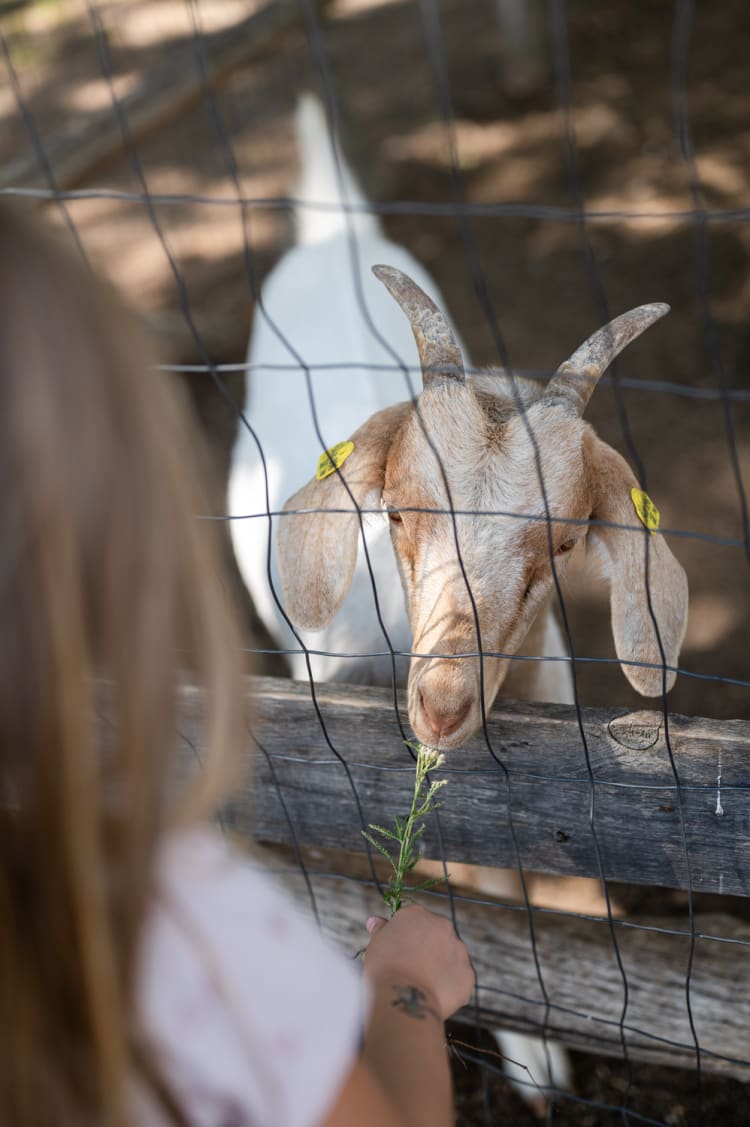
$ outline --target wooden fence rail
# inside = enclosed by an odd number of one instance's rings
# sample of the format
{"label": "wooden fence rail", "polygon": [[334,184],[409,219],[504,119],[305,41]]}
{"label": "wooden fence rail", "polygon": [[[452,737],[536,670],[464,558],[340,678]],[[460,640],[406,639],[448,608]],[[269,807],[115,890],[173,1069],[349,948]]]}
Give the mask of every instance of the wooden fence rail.
{"label": "wooden fence rail", "polygon": [[[489,745],[480,734],[459,750],[450,752],[440,774],[449,780],[440,824],[442,851],[434,823],[425,832],[426,855],[482,865],[517,867],[511,818],[524,868],[547,873],[599,877],[595,840],[607,879],[724,894],[750,895],[750,722],[668,716],[668,737],[663,715],[657,711],[629,713],[584,708],[582,715],[589,767],[575,709],[565,705],[502,702],[488,720]],[[257,838],[271,842],[289,842],[291,819],[298,842],[323,847],[364,849],[360,832],[369,822],[386,823],[409,807],[414,764],[397,722],[389,691],[344,685],[319,685],[316,697],[326,732],[318,721],[307,685],[282,679],[254,678],[258,753],[251,794]],[[199,738],[199,710],[186,703],[185,732],[193,740]]]}
{"label": "wooden fence rail", "polygon": [[[637,713],[584,709],[581,722],[570,706],[503,702],[489,718],[487,733],[447,756],[445,804],[425,833],[425,855],[453,862],[513,868],[552,874],[586,876],[725,896],[708,916],[696,911],[692,929],[687,914],[608,921],[436,893],[431,900],[438,910],[452,910],[478,968],[479,1008],[485,1020],[528,1030],[542,1026],[567,1043],[621,1054],[624,1040],[632,1057],[695,1065],[697,1036],[703,1066],[750,1079],[750,926],[729,914],[732,896],[750,895],[750,723]],[[414,767],[387,690],[323,684],[316,691],[322,726],[307,685],[278,679],[252,678],[254,763],[252,784],[232,807],[239,825],[251,820],[255,840],[279,847],[345,850],[362,855],[367,847],[361,832],[370,822],[386,824],[409,807]],[[379,906],[373,881],[351,878],[358,868],[323,874],[306,850],[307,886],[291,869],[286,879],[313,899],[324,928],[353,951],[363,942],[363,918]],[[201,695],[187,690],[181,724],[190,761],[201,744]],[[616,961],[614,933],[628,984],[628,1007],[623,1016],[624,982]],[[692,949],[691,978],[685,982]]]}
{"label": "wooden fence rail", "polygon": [[[459,1017],[472,1025],[479,1018],[485,1025],[546,1034],[577,1049],[617,1056],[693,1069],[698,1057],[686,1003],[686,977],[691,941],[688,920],[667,916],[615,922],[618,948],[627,982],[628,1004],[624,1009],[625,991],[606,920],[534,911],[532,916],[539,975],[535,965],[528,914],[520,908],[477,902],[457,897],[452,905],[460,933],[469,948],[477,976],[477,1012],[468,1007]],[[697,913],[694,918],[697,938],[690,984],[690,1011],[697,1034],[702,1069],[750,1080],[750,925],[723,913]],[[366,882],[307,872],[322,926],[347,952],[355,953],[366,941],[364,919],[385,910],[376,889]],[[281,875],[300,898],[308,896],[304,882],[290,870]],[[427,906],[448,915],[451,906],[444,895],[432,895]]]}

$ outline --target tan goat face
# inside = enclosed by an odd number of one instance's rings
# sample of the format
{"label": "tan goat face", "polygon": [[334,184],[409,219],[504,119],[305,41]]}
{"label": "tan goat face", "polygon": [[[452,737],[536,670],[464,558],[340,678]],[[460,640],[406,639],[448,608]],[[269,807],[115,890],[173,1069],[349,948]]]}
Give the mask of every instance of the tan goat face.
{"label": "tan goat face", "polygon": [[556,406],[537,405],[524,417],[515,414],[500,424],[477,399],[470,385],[442,384],[427,390],[390,448],[382,496],[390,516],[392,540],[402,579],[413,638],[408,693],[410,723],[419,739],[445,747],[458,746],[481,725],[480,651],[483,655],[484,707],[490,708],[503,682],[510,661],[497,655],[515,655],[553,584],[552,555],[559,575],[573,546],[585,536],[593,500],[584,450],[585,425]]}
{"label": "tan goat face", "polygon": [[578,349],[537,398],[530,397],[522,408],[488,391],[486,381],[465,381],[460,353],[439,310],[407,277],[387,268],[375,268],[411,319],[424,372],[424,390],[415,403],[402,403],[374,414],[352,437],[352,450],[340,469],[323,480],[313,479],[287,501],[276,541],[286,610],[295,624],[310,631],[324,628],[342,603],[354,573],[360,529],[358,510],[387,506],[413,637],[408,693],[410,722],[419,740],[447,748],[459,746],[481,725],[481,683],[484,679],[484,708],[490,709],[507,671],[508,655],[515,654],[576,543],[586,537],[596,547],[610,581],[613,640],[626,677],[641,694],[655,696],[672,685],[679,651],[687,619],[687,582],[664,540],[637,524],[631,500],[636,481],[625,460],[601,441],[580,417],[597,379],[621,348],[666,311],[666,306],[645,306],[617,318]]}

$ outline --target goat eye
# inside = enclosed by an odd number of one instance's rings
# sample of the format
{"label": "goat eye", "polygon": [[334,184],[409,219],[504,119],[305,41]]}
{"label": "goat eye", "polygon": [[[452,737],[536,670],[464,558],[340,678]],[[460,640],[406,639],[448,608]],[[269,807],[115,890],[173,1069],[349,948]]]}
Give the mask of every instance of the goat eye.
{"label": "goat eye", "polygon": [[403,519],[401,514],[399,510],[389,505],[387,508],[388,516],[391,522],[398,524],[402,523]]}
{"label": "goat eye", "polygon": [[569,540],[562,542],[555,551],[555,556],[559,556],[565,554],[573,549],[576,543],[576,539],[569,539]]}

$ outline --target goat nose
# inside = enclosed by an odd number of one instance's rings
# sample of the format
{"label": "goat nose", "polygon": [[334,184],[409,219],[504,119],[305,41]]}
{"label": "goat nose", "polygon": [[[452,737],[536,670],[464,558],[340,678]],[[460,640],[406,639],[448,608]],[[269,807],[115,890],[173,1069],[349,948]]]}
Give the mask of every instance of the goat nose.
{"label": "goat nose", "polygon": [[466,718],[471,706],[471,701],[467,699],[456,707],[447,707],[438,702],[428,701],[421,691],[419,697],[421,709],[427,728],[436,739],[449,736],[459,728]]}

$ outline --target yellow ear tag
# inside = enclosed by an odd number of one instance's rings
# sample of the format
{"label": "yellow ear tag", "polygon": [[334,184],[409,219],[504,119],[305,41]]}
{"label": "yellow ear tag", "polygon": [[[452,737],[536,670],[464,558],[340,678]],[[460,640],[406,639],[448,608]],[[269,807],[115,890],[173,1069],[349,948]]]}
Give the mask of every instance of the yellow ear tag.
{"label": "yellow ear tag", "polygon": [[636,488],[631,488],[630,495],[637,515],[642,524],[653,534],[659,528],[660,518],[660,513],[647,493]]}
{"label": "yellow ear tag", "polygon": [[318,480],[322,480],[334,473],[336,469],[341,467],[341,466],[354,450],[354,443],[351,441],[339,442],[322,454],[318,462],[317,470],[315,475]]}

